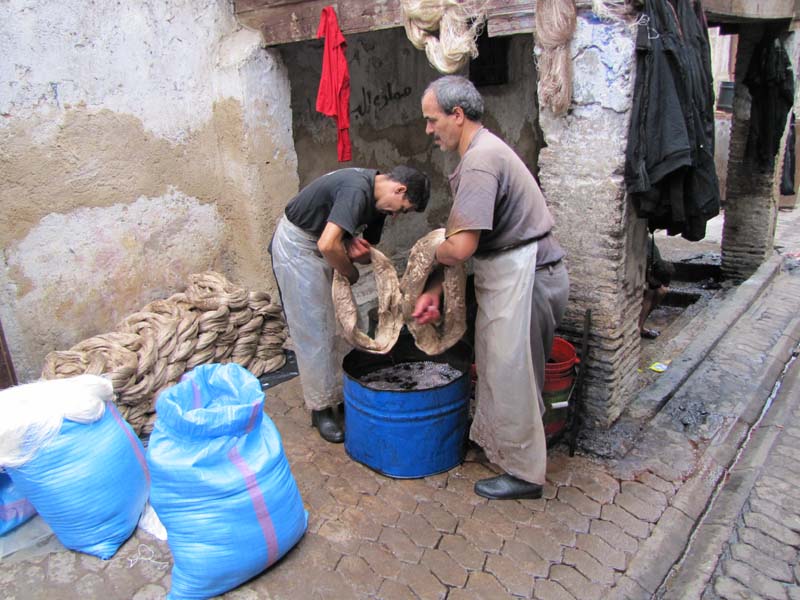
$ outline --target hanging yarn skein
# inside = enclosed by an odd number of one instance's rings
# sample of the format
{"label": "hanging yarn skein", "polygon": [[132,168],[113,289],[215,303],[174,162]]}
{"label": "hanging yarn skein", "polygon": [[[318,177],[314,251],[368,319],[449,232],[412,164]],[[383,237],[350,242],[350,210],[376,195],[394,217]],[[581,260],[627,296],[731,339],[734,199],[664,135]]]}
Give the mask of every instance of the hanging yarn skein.
{"label": "hanging yarn skein", "polygon": [[452,74],[464,66],[470,58],[475,58],[478,54],[476,41],[484,20],[483,12],[455,0],[401,0],[403,19],[407,37],[417,49],[424,49],[431,65],[441,73]]}
{"label": "hanging yarn skein", "polygon": [[570,55],[570,45],[576,26],[576,8],[573,0],[539,0],[536,5],[535,18],[535,41],[538,56],[537,63],[539,77],[538,92],[540,105],[550,109],[556,116],[565,114],[571,102],[572,94],[572,67]]}
{"label": "hanging yarn skein", "polygon": [[617,20],[621,20],[626,16],[634,12],[634,0],[592,0],[592,12],[599,18],[606,21]]}

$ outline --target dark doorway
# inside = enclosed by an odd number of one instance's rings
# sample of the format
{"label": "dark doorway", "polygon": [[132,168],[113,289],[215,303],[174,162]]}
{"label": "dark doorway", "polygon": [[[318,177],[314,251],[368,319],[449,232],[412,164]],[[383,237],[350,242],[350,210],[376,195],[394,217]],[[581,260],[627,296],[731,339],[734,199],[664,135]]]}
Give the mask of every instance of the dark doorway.
{"label": "dark doorway", "polygon": [[16,385],[17,381],[10,354],[5,338],[1,321],[0,323],[0,389],[4,389]]}

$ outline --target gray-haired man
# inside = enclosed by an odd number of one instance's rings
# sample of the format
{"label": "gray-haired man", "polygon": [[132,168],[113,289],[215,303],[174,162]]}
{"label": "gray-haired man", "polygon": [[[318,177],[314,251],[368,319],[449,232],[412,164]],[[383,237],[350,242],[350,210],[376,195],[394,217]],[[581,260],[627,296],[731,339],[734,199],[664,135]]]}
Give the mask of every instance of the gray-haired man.
{"label": "gray-haired man", "polygon": [[[446,228],[446,240],[436,249],[437,262],[451,266],[474,256],[475,287],[478,310],[476,321],[475,350],[478,375],[477,406],[469,437],[484,448],[488,458],[506,472],[501,475],[476,482],[475,493],[491,499],[540,498],[546,470],[546,443],[542,418],[544,408],[541,394],[546,362],[556,329],[565,311],[570,284],[563,260],[565,253],[551,233],[554,222],[536,180],[512,148],[482,126],[483,99],[472,83],[460,76],[446,76],[431,82],[422,97],[422,110],[426,123],[426,132],[443,151],[457,151],[461,159],[450,179],[453,203]],[[420,296],[413,316],[421,323],[434,321],[440,313],[440,288],[434,284]]]}

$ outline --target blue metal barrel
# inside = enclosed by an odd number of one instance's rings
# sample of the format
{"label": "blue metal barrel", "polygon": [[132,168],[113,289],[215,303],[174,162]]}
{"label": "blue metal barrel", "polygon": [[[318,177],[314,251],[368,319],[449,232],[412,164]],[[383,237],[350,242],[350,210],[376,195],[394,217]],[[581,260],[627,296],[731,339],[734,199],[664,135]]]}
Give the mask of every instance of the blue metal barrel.
{"label": "blue metal barrel", "polygon": [[[461,342],[443,354],[433,357],[424,354],[415,347],[411,336],[402,336],[395,347],[388,355],[375,355],[353,350],[344,358],[345,451],[354,459],[385,475],[395,478],[419,478],[449,470],[464,461],[470,393],[469,369],[471,362],[471,351],[465,343]],[[368,373],[389,366],[418,361],[429,361],[446,363],[462,372],[461,376],[445,385],[429,389],[403,390],[379,390],[370,388],[358,379]]]}

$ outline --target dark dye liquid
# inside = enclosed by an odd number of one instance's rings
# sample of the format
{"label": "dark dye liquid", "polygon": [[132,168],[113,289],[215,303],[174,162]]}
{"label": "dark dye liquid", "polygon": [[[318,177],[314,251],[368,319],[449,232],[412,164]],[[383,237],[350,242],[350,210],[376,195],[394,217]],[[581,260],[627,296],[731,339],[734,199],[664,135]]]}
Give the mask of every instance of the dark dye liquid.
{"label": "dark dye liquid", "polygon": [[372,389],[391,391],[425,390],[442,386],[454,381],[464,373],[448,364],[429,361],[419,361],[417,362],[408,362],[379,369],[364,375],[358,380]]}

